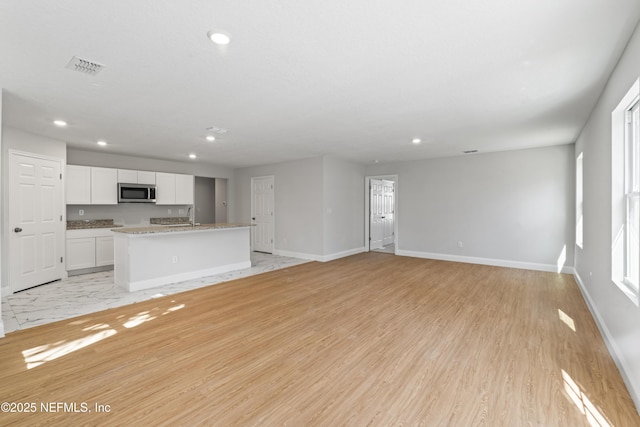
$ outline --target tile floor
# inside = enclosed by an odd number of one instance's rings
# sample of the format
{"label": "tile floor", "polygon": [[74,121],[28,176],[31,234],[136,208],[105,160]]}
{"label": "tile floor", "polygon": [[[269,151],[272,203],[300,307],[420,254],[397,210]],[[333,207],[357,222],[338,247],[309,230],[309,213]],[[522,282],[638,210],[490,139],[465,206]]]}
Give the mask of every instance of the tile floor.
{"label": "tile floor", "polygon": [[160,296],[173,294],[274,270],[285,268],[307,262],[306,260],[252,252],[251,257],[252,267],[232,272],[161,286],[155,288],[133,292],[128,292],[114,284],[113,271],[109,271],[80,275],[7,296],[2,298],[1,310],[5,333],[79,316],[115,307],[131,304]]}
{"label": "tile floor", "polygon": [[392,244],[387,245],[382,248],[378,249],[375,249],[372,251],[384,253],[395,254],[395,244],[392,243]]}

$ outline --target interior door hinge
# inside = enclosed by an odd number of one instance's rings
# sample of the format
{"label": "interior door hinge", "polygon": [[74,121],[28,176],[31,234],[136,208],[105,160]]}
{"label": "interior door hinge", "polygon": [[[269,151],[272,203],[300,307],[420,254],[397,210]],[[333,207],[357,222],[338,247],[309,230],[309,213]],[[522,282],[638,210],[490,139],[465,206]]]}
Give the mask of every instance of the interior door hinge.
{"label": "interior door hinge", "polygon": [[61,214],[60,216],[60,221],[64,220],[63,219],[63,217]]}
{"label": "interior door hinge", "polygon": [[62,175],[60,172],[60,180],[62,180]]}
{"label": "interior door hinge", "polygon": [[60,258],[60,263],[63,263],[63,257]]}
{"label": "interior door hinge", "polygon": [[369,239],[370,242],[372,240],[370,236]]}

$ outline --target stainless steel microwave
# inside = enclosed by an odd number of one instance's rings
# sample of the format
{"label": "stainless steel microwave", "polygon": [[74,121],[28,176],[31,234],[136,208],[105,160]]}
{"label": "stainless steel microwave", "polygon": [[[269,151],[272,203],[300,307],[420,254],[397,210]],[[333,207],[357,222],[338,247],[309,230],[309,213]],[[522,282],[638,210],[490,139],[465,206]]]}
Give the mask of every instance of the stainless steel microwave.
{"label": "stainless steel microwave", "polygon": [[156,185],[138,184],[118,183],[118,203],[156,203]]}

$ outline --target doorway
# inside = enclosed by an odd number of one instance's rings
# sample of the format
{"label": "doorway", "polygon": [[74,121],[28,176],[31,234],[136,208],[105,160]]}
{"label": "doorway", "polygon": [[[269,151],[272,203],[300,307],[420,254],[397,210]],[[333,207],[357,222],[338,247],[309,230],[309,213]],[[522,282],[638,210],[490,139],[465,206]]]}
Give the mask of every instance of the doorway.
{"label": "doorway", "polygon": [[273,253],[274,243],[274,196],[275,192],[274,185],[274,176],[267,176],[263,177],[251,177],[251,217],[252,221],[251,234],[251,247],[253,251],[268,253]]}
{"label": "doorway", "polygon": [[194,221],[201,224],[220,223],[227,223],[227,179],[202,177],[195,176],[194,199]]}
{"label": "doorway", "polygon": [[196,176],[194,183],[194,222],[202,224],[210,224],[216,222],[215,213],[215,179],[211,178]]}
{"label": "doorway", "polygon": [[9,181],[9,245],[8,258],[10,291],[16,292],[64,278],[65,270],[63,259],[65,253],[64,244],[65,227],[63,222],[62,159],[50,158],[34,154],[10,150]]}
{"label": "doorway", "polygon": [[365,177],[365,240],[364,245],[367,251],[374,251],[395,254],[397,250],[398,242],[398,218],[396,213],[398,204],[397,195],[397,175],[386,175],[384,176],[373,176]]}

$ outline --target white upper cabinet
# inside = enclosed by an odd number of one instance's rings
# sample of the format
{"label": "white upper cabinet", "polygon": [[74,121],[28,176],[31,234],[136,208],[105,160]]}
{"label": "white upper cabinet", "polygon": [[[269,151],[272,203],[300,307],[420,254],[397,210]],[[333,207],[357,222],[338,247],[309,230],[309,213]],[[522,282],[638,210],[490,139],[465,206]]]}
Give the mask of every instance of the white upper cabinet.
{"label": "white upper cabinet", "polygon": [[156,183],[156,172],[144,171],[137,171],[138,180],[138,184],[142,184],[155,185]]}
{"label": "white upper cabinet", "polygon": [[179,205],[192,205],[194,202],[194,176],[190,175],[176,174],[175,177],[176,182],[175,189],[175,203]]}
{"label": "white upper cabinet", "polygon": [[118,169],[117,172],[117,182],[120,183],[138,183],[138,171],[134,170],[128,170]]}
{"label": "white upper cabinet", "polygon": [[71,165],[66,166],[66,204],[71,205],[88,205],[92,204],[103,205],[118,204],[118,183],[156,185],[156,205],[192,205],[194,201],[194,175],[143,171]]}
{"label": "white upper cabinet", "polygon": [[75,204],[91,204],[91,168],[87,166],[66,165],[66,204],[72,205]]}
{"label": "white upper cabinet", "polygon": [[156,204],[161,205],[190,205],[194,203],[194,176],[190,175],[166,173],[156,172]]}
{"label": "white upper cabinet", "polygon": [[140,184],[155,185],[156,183],[156,172],[144,171],[130,170],[118,169],[118,183]]}
{"label": "white upper cabinet", "polygon": [[171,205],[175,204],[175,195],[176,187],[175,174],[170,173],[156,172],[156,204],[159,205],[165,204],[166,205]]}
{"label": "white upper cabinet", "polygon": [[100,204],[105,205],[118,203],[117,192],[117,169],[105,168],[91,167],[91,204]]}

